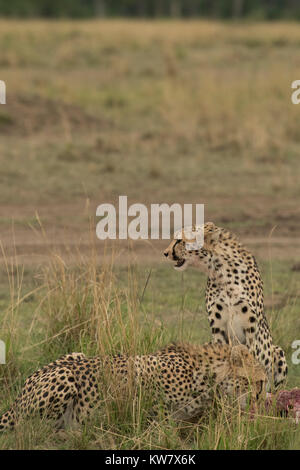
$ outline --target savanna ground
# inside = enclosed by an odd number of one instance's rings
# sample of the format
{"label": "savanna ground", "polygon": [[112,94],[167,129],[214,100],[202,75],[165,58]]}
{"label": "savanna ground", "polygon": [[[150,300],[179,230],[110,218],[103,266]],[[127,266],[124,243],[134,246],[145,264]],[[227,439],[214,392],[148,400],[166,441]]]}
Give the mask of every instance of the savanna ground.
{"label": "savanna ground", "polygon": [[[291,364],[292,342],[300,338],[299,301],[300,271],[300,209],[300,160],[299,107],[291,104],[291,81],[299,79],[300,51],[300,27],[297,23],[247,24],[196,22],[161,22],[97,21],[84,22],[0,21],[0,78],[7,84],[7,104],[0,107],[0,230],[1,252],[0,277],[1,337],[7,344],[7,364],[0,371],[0,412],[4,411],[18,392],[26,376],[40,366],[69,351],[82,351],[89,355],[116,352],[143,353],[153,351],[172,339],[202,342],[210,338],[204,304],[205,276],[192,269],[180,275],[161,259],[167,241],[112,242],[105,244],[95,238],[95,209],[102,202],[117,203],[118,195],[128,195],[128,203],[205,203],[206,218],[237,233],[257,257],[265,284],[266,311],[275,341],[285,349],[289,364],[288,387],[300,385],[300,367]],[[252,422],[237,413],[210,415],[199,423],[182,427],[169,421],[149,422],[146,418],[147,403],[140,400],[115,400],[104,394],[99,400],[99,408],[92,421],[80,430],[55,433],[49,423],[33,419],[0,437],[0,449],[300,449],[300,428],[282,418],[262,417]]]}

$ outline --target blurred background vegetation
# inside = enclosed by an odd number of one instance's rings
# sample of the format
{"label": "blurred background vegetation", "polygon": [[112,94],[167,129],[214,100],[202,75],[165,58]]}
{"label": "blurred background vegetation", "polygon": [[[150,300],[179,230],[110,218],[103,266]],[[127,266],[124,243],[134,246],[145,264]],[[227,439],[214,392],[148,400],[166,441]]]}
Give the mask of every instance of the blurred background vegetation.
{"label": "blurred background vegetation", "polygon": [[35,17],[56,18],[60,17],[81,18],[87,18],[96,16],[105,17],[118,17],[122,16],[129,17],[156,18],[178,17],[189,18],[197,17],[229,19],[233,18],[274,19],[300,19],[300,5],[298,0],[142,0],[49,0],[10,0],[0,0],[0,15],[15,17]]}
{"label": "blurred background vegetation", "polygon": [[[151,352],[171,340],[201,342],[211,339],[204,302],[205,275],[191,269],[181,276],[166,263],[162,254],[168,240],[111,241],[109,245],[95,239],[96,207],[102,203],[112,203],[117,207],[119,195],[128,195],[128,205],[135,203],[205,203],[205,218],[236,232],[257,258],[265,285],[265,308],[275,342],[285,349],[289,365],[288,387],[299,386],[300,368],[291,363],[292,342],[300,337],[300,184],[300,107],[291,103],[291,83],[299,78],[300,62],[300,4],[298,0],[34,0],[0,0],[0,78],[7,84],[7,102],[0,110],[0,337],[7,344],[7,367],[0,370],[0,413],[6,409],[19,390],[27,375],[65,352],[82,351],[89,355],[104,352]],[[184,438],[175,426],[162,424],[155,430],[144,420],[132,418],[103,406],[96,426],[88,426],[84,433],[58,437],[51,428],[41,429],[34,424],[0,438],[0,448],[120,448],[124,449],[159,448],[300,449],[300,428],[283,419],[233,420],[229,423],[214,421],[204,428],[192,427]]]}

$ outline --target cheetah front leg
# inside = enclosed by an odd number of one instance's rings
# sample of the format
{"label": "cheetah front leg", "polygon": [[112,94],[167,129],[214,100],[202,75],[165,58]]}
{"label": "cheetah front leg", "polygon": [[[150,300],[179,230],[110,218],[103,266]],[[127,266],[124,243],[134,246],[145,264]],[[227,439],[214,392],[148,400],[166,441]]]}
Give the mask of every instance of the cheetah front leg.
{"label": "cheetah front leg", "polygon": [[76,420],[74,420],[74,408],[76,400],[77,399],[72,399],[66,406],[65,410],[60,418],[57,419],[56,423],[56,427],[58,430],[60,429],[71,428],[75,426]]}
{"label": "cheetah front leg", "polygon": [[240,300],[237,303],[228,305],[224,302],[220,301],[215,302],[210,308],[209,312],[209,319],[213,338],[213,342],[225,343],[233,345],[242,344],[246,345],[251,350],[255,353],[255,335],[257,326],[255,313],[253,312],[248,303]]}
{"label": "cheetah front leg", "polygon": [[222,303],[216,303],[211,306],[207,307],[209,324],[211,329],[212,335],[212,340],[214,343],[229,344],[228,327],[228,318],[229,314],[227,306]]}
{"label": "cheetah front leg", "polygon": [[188,397],[176,407],[172,414],[173,418],[179,421],[189,421],[199,417],[204,414],[206,410],[210,409],[212,402],[212,396],[211,391],[202,391],[198,394],[193,394],[194,396],[190,396]]}
{"label": "cheetah front leg", "polygon": [[183,401],[178,401],[174,400],[168,401],[160,401],[158,400],[152,403],[151,412],[151,418],[158,420],[171,418],[175,421],[188,421],[194,419],[203,414],[204,410],[208,408],[211,405],[212,401],[211,393],[203,391],[200,393],[196,393],[185,397]]}

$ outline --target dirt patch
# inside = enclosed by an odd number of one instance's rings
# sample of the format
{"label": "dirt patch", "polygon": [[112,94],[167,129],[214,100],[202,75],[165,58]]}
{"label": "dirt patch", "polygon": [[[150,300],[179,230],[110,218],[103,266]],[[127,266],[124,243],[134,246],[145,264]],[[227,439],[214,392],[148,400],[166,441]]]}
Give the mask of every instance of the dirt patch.
{"label": "dirt patch", "polygon": [[[36,208],[32,206],[0,205],[0,242],[3,248],[4,256],[0,249],[0,264],[4,263],[5,259],[27,265],[36,265],[47,261],[55,253],[71,264],[76,263],[81,256],[98,256],[100,261],[106,253],[109,257],[113,253],[117,264],[127,264],[129,258],[138,263],[158,263],[164,261],[163,252],[168,242],[167,240],[157,240],[129,241],[112,240],[105,242],[96,239],[96,205],[90,201],[82,202],[41,205]],[[297,232],[293,230],[288,231],[286,227],[294,227],[295,220],[293,217],[284,225],[286,230],[280,230],[280,227],[272,232],[271,227],[259,226],[250,223],[246,226],[238,225],[236,221],[227,219],[225,225],[236,234],[258,259],[267,260],[273,259],[293,261],[293,270],[298,271],[300,255],[300,240]],[[222,225],[216,217],[209,218]],[[34,215],[38,213],[38,219]]]}
{"label": "dirt patch", "polygon": [[87,113],[81,107],[58,101],[44,98],[37,96],[11,96],[8,104],[0,109],[0,134],[21,136],[19,135],[30,135],[33,133],[57,131],[68,132],[76,130],[93,130],[106,123],[98,118]]}
{"label": "dirt patch", "polygon": [[[1,234],[0,240],[3,250],[0,251],[0,265],[9,262],[14,264],[31,265],[42,264],[50,260],[54,255],[60,257],[70,265],[77,264],[84,258],[97,257],[100,263],[105,259],[114,258],[116,264],[125,265],[129,263],[154,264],[164,262],[163,251],[169,241],[164,240],[124,241],[117,240],[101,241],[88,231],[68,231],[64,228],[48,231],[46,236],[39,231],[35,232],[24,227],[16,230],[13,238],[11,233],[7,232]],[[257,237],[243,239],[244,243],[259,260],[268,260],[273,259],[290,261],[300,257],[300,241],[296,238],[281,237],[272,239]]]}

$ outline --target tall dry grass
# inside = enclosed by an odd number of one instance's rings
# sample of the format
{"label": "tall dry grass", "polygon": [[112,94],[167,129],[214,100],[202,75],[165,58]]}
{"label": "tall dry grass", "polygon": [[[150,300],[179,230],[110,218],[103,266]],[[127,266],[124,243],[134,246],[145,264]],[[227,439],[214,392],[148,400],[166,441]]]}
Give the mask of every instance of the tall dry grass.
{"label": "tall dry grass", "polygon": [[[67,352],[80,351],[90,356],[122,353],[132,355],[153,352],[169,341],[169,331],[158,323],[143,307],[143,299],[148,282],[141,283],[136,274],[135,267],[130,264],[126,270],[126,276],[121,283],[114,262],[114,255],[99,265],[95,251],[91,248],[91,256],[79,258],[76,266],[67,265],[60,256],[54,255],[39,277],[39,293],[36,315],[31,316],[30,333],[31,341],[23,342],[19,324],[13,322],[26,296],[12,295],[13,301],[6,314],[7,333],[11,332],[15,347],[8,349],[8,361],[5,374],[1,376],[1,411],[5,410],[16,396],[26,375],[34,369],[33,363],[45,364]],[[294,446],[297,438],[296,427],[291,422],[277,417],[261,415],[256,419],[251,419],[248,414],[242,414],[238,408],[230,407],[224,402],[219,403],[217,410],[212,408],[198,423],[178,423],[162,416],[157,420],[151,420],[151,393],[141,387],[121,389],[108,370],[104,377],[98,404],[90,420],[79,429],[56,432],[50,422],[34,418],[21,423],[14,431],[0,436],[0,448],[26,449],[30,448],[123,449],[258,449]],[[22,291],[22,275],[11,281],[17,287],[13,293]],[[36,341],[34,331],[39,331],[40,341]]]}
{"label": "tall dry grass", "polygon": [[[1,201],[9,206],[0,221],[2,234],[11,222],[11,207],[17,207],[20,252],[28,223],[33,223],[31,208],[46,205],[45,217],[49,227],[85,227],[84,218],[75,212],[85,197],[96,203],[114,201],[119,194],[127,194],[130,200],[145,202],[206,202],[210,217],[250,234],[265,234],[278,222],[278,230],[292,238],[297,232],[299,188],[299,109],[290,102],[291,82],[298,78],[297,56],[300,42],[300,31],[297,23],[242,24],[170,21],[166,22],[96,21],[83,22],[7,21],[0,20],[1,77],[7,84],[9,106],[1,108]],[[92,247],[90,257],[83,259],[79,248],[77,260],[71,265],[54,253],[45,269],[22,268],[13,257],[5,262],[4,294],[0,336],[7,344],[7,366],[0,369],[0,403],[2,412],[16,396],[26,376],[42,365],[67,352],[82,351],[88,355],[118,353],[147,353],[180,336],[203,342],[210,334],[202,304],[203,290],[198,273],[187,272],[188,283],[180,285],[168,268],[157,268],[151,301],[145,306],[149,286],[132,265],[122,274],[113,257],[104,264],[97,262],[97,251]],[[96,420],[80,431],[58,436],[47,423],[32,420],[10,435],[0,436],[0,447],[5,448],[260,448],[300,448],[299,431],[289,421],[264,416],[252,423],[237,413],[212,415],[199,424],[180,429],[173,422],[149,423],[139,402],[129,400],[124,407],[119,400],[102,401]],[[297,272],[290,273],[296,247],[288,240],[281,259],[274,267],[274,285],[267,289],[282,301],[268,314],[276,340],[288,351],[299,330]],[[299,376],[297,365],[290,368],[291,385],[297,385]],[[159,311],[166,320],[163,327],[152,312]],[[86,112],[91,113],[99,119],[94,127]],[[77,112],[80,123],[75,125],[72,118]],[[25,286],[28,277],[36,286]],[[188,325],[188,333],[183,332],[183,322]],[[67,103],[76,104],[77,108],[68,108]]]}

